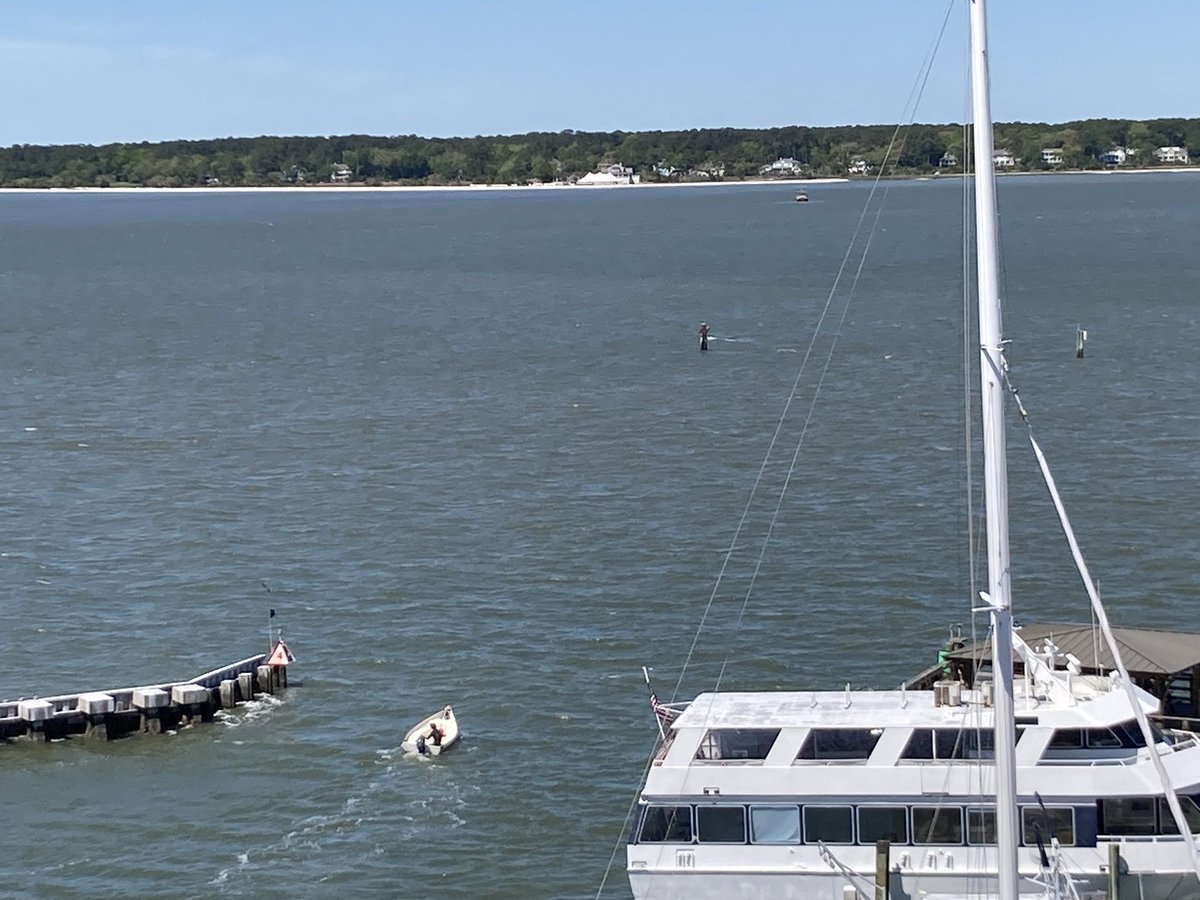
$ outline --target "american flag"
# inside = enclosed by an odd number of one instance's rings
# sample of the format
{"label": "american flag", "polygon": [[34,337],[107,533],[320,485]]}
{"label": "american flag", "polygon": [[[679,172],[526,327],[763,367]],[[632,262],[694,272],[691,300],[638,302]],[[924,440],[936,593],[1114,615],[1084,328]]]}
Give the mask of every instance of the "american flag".
{"label": "american flag", "polygon": [[650,704],[658,721],[663,725],[668,725],[680,714],[676,711],[671,709],[661,702],[655,693],[651,691],[650,698]]}

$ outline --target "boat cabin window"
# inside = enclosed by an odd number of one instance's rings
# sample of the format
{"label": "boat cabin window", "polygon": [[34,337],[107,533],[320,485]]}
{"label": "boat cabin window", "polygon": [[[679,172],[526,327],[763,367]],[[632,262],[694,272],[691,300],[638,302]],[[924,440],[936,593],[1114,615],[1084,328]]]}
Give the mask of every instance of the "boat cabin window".
{"label": "boat cabin window", "polygon": [[[1047,747],[1047,751],[1079,750],[1085,748],[1094,749],[1131,749],[1140,748],[1146,745],[1136,721],[1131,720],[1108,728],[1078,729],[1057,729]],[[1151,729],[1156,742],[1164,740],[1160,730],[1152,724]]]}
{"label": "boat cabin window", "polygon": [[692,811],[691,806],[649,806],[646,811],[643,821],[639,841],[646,843],[691,843],[693,838]]}
{"label": "boat cabin window", "polygon": [[882,729],[812,729],[797,755],[797,760],[802,761],[839,760],[837,761],[858,760],[865,761],[870,755],[882,734]]}
{"label": "boat cabin window", "polygon": [[1084,749],[1084,732],[1080,729],[1056,729],[1047,747],[1048,750]]}
{"label": "boat cabin window", "polygon": [[883,807],[863,806],[858,808],[858,839],[860,844],[869,844],[882,840],[903,844],[908,842],[907,815],[907,807]]}
{"label": "boat cabin window", "polygon": [[746,843],[745,807],[740,806],[697,806],[696,813],[697,836],[700,843]]}
{"label": "boat cabin window", "polygon": [[963,810],[959,807],[912,807],[913,844],[963,844]]}
{"label": "boat cabin window", "polygon": [[853,826],[853,808],[849,806],[805,806],[803,810],[804,828],[804,839],[807,844],[815,844],[821,842],[828,844],[850,844],[854,843]]}
{"label": "boat cabin window", "polygon": [[1114,835],[1127,834],[1154,834],[1156,830],[1155,814],[1156,810],[1155,798],[1149,797],[1129,797],[1124,798],[1101,799],[1099,803],[1100,811],[1100,819],[1099,828],[1101,833]]}
{"label": "boat cabin window", "polygon": [[959,729],[915,729],[906,746],[901,759],[915,760],[994,759],[994,729],[963,728]]}
{"label": "boat cabin window", "polygon": [[[1193,833],[1200,832],[1200,806],[1196,805],[1197,796],[1180,795],[1178,799],[1183,810],[1188,827]],[[1159,798],[1159,818],[1161,825],[1161,834],[1178,834],[1179,830],[1175,822],[1168,803],[1164,798]]]}
{"label": "boat cabin window", "polygon": [[751,841],[757,844],[798,844],[800,840],[800,811],[798,806],[779,806],[751,805],[750,812]]}
{"label": "boat cabin window", "polygon": [[1070,807],[1053,807],[1027,806],[1021,808],[1022,816],[1024,843],[1028,846],[1036,846],[1039,836],[1043,844],[1048,845],[1052,837],[1056,837],[1062,846],[1074,846],[1074,810]]}
{"label": "boat cabin window", "polygon": [[973,845],[990,845],[996,843],[996,814],[994,809],[967,808],[968,830],[968,842]]}
{"label": "boat cabin window", "polygon": [[765,759],[781,730],[777,729],[712,729],[705,736],[701,742],[695,758],[699,760],[714,761],[739,760],[761,760]]}

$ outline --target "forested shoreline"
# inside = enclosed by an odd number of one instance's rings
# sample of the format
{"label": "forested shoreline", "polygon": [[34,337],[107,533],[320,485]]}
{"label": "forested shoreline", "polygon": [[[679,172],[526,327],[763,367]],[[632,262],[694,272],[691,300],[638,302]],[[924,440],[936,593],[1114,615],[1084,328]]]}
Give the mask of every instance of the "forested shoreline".
{"label": "forested shoreline", "polygon": [[[370,185],[530,184],[573,180],[606,164],[629,166],[644,182],[731,181],[774,175],[790,177],[823,177],[878,173],[910,175],[957,168],[967,156],[962,125],[808,127],[792,126],[769,129],[700,129],[664,132],[564,132],[464,138],[427,138],[416,136],[263,137],[89,145],[16,145],[0,150],[0,188],[250,186],[341,182]],[[1103,156],[1117,148],[1125,152],[1123,165],[1140,168],[1162,165],[1153,154],[1160,147],[1200,148],[1200,119],[1175,118],[1146,120],[1093,119],[1058,124],[1007,122],[994,126],[996,148],[1012,154],[1014,171],[1112,168]],[[1044,149],[1060,149],[1061,163],[1043,161]],[[790,163],[782,168],[768,168],[781,159]]]}

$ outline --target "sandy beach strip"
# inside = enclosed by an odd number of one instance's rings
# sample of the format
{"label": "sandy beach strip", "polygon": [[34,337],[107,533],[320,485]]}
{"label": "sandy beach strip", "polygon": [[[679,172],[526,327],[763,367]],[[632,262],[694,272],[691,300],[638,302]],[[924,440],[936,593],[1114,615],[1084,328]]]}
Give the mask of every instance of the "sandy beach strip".
{"label": "sandy beach strip", "polygon": [[[418,185],[371,185],[319,182],[302,185],[240,186],[139,187],[135,186],[58,188],[0,188],[0,193],[51,194],[207,194],[230,193],[362,193],[475,192],[492,193],[546,191],[602,192],[607,190],[758,187],[771,186],[792,190],[814,186],[844,184],[854,181],[869,183],[873,178],[830,177],[810,179],[757,179],[737,181],[649,182],[633,184],[583,185],[556,183],[535,185],[479,184],[426,186]],[[1200,166],[1057,171],[997,172],[998,177],[1085,176],[1164,174],[1194,174],[1200,172]],[[884,180],[927,181],[962,178],[964,173],[940,172],[936,175],[887,176]]]}
{"label": "sandy beach strip", "polygon": [[579,185],[559,183],[537,185],[485,184],[445,185],[434,186],[384,185],[374,186],[323,182],[304,185],[244,186],[139,187],[133,186],[58,188],[0,188],[1,193],[109,194],[116,193],[148,194],[153,193],[272,193],[277,192],[300,193],[352,193],[375,192],[410,193],[419,192],[460,192],[569,191],[584,193],[611,190],[666,188],[774,186],[790,188],[847,183],[849,178],[822,178],[816,179],[649,183],[602,185]]}

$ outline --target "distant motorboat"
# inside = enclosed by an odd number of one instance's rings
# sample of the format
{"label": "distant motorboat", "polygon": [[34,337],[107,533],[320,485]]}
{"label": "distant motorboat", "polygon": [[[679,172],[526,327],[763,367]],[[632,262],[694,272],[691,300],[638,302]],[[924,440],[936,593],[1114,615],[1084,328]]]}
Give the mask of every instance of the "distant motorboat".
{"label": "distant motorboat", "polygon": [[795,196],[795,201],[800,202],[807,202],[809,198],[806,192],[800,190]]}
{"label": "distant motorboat", "polygon": [[422,720],[408,732],[401,746],[403,750],[428,756],[437,756],[454,746],[460,738],[460,732],[457,720],[451,706],[448,705]]}

